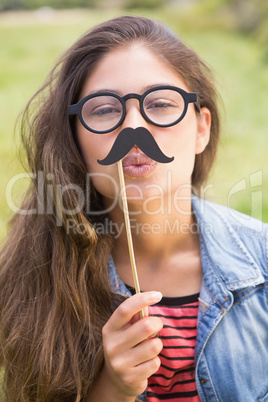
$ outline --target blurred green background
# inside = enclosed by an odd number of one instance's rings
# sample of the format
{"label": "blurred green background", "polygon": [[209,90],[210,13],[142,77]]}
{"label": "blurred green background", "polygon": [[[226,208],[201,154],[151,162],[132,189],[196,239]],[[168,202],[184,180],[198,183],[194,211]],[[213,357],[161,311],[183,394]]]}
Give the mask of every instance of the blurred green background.
{"label": "blurred green background", "polygon": [[[77,39],[82,33],[94,25],[109,18],[124,14],[140,15],[155,18],[167,24],[210,65],[214,71],[219,91],[224,101],[223,120],[223,134],[217,162],[209,179],[205,198],[227,205],[268,222],[268,174],[267,170],[268,124],[268,2],[260,0],[187,0],[170,1],[154,0],[54,0],[0,0],[0,174],[0,242],[5,237],[8,219],[14,214],[8,205],[6,190],[8,184],[14,175],[24,171],[18,160],[19,141],[17,132],[14,136],[14,128],[16,119],[26,102],[42,83],[59,55]],[[24,185],[22,181],[14,186],[12,196],[16,197],[17,205]]]}

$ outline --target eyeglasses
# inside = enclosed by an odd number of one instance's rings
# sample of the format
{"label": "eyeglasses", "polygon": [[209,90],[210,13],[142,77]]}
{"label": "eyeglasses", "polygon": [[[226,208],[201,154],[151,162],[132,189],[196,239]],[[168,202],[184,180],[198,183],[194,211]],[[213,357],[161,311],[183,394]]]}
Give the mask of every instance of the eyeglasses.
{"label": "eyeglasses", "polygon": [[198,101],[197,93],[189,93],[180,88],[172,86],[158,86],[150,89],[141,95],[133,93],[128,94],[122,97],[115,93],[107,91],[102,91],[86,96],[77,103],[69,106],[69,115],[77,115],[85,128],[93,133],[104,134],[112,131],[121,125],[125,118],[126,114],[126,101],[133,98],[139,100],[141,114],[146,121],[158,127],[170,127],[180,122],[186,114],[189,103],[194,103],[198,112],[200,112],[200,107]]}

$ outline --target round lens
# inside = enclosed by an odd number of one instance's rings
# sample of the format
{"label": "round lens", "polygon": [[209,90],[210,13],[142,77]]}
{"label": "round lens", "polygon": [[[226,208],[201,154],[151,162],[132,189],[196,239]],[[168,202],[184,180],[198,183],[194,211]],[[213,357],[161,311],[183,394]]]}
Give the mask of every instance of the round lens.
{"label": "round lens", "polygon": [[146,115],[152,122],[158,125],[169,125],[179,120],[183,113],[184,113],[185,105],[184,99],[180,93],[174,90],[170,89],[161,89],[149,93],[144,99],[143,104],[143,108]]}
{"label": "round lens", "polygon": [[87,126],[92,129],[96,131],[104,131],[113,129],[117,125],[121,118],[123,111],[123,107],[120,101],[116,97],[103,95],[98,95],[94,97],[87,100],[84,104],[82,108],[82,117]]}

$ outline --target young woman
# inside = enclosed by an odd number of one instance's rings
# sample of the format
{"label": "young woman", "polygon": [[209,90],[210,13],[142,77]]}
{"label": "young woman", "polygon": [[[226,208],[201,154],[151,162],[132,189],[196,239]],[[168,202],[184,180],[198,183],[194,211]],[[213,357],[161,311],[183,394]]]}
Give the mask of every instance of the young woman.
{"label": "young woman", "polygon": [[[96,26],[69,49],[50,75],[46,83],[27,107],[22,126],[22,138],[27,151],[29,166],[33,179],[22,209],[14,218],[11,233],[1,253],[0,284],[0,355],[7,401],[96,401],[100,402],[165,401],[268,401],[268,317],[267,226],[197,197],[208,174],[215,156],[219,135],[219,117],[216,92],[210,71],[194,52],[188,48],[166,28],[154,21],[137,17],[121,17]],[[137,268],[142,292],[132,296],[134,283],[132,277],[119,186],[117,163],[101,164],[119,137],[127,132],[135,140],[122,159]],[[154,160],[153,143],[169,158],[169,163],[161,163]],[[148,134],[151,139],[148,147],[143,147]],[[116,152],[122,152],[124,140]],[[143,319],[138,315],[142,309],[145,313]]]}

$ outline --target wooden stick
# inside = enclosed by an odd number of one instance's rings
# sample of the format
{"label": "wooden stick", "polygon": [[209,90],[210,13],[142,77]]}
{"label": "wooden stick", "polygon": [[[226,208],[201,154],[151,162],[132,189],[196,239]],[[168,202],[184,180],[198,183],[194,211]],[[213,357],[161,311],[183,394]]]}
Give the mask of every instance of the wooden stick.
{"label": "wooden stick", "polygon": [[[121,190],[121,195],[123,207],[124,216],[126,229],[127,238],[130,260],[132,270],[132,274],[134,282],[136,293],[140,293],[140,289],[135,259],[134,252],[132,237],[130,224],[128,207],[126,193],[124,177],[123,169],[122,164],[122,160],[118,160],[118,168],[119,178]],[[144,312],[142,309],[140,312],[140,318],[144,318]]]}

